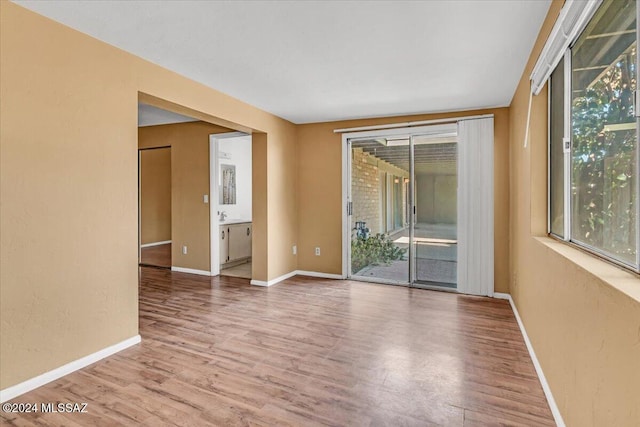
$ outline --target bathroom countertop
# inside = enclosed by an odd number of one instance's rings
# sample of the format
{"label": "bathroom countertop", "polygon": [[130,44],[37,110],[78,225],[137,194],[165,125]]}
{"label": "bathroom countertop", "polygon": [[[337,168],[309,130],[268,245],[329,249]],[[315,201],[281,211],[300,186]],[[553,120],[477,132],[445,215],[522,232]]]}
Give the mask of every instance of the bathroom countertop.
{"label": "bathroom countertop", "polygon": [[243,219],[228,218],[223,221],[220,221],[219,225],[228,225],[245,223],[249,223],[253,222],[251,220]]}

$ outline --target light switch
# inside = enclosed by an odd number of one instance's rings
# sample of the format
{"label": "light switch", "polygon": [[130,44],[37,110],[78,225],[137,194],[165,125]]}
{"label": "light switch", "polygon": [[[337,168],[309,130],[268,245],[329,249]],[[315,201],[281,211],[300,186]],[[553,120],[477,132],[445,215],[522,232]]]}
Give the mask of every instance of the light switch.
{"label": "light switch", "polygon": [[203,197],[203,200],[205,204],[209,203],[209,197],[206,193]]}

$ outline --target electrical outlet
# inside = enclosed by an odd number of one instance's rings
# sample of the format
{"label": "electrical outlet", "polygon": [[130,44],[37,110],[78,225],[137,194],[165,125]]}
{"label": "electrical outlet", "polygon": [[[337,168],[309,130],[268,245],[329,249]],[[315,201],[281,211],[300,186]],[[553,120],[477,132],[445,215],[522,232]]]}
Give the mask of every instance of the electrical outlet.
{"label": "electrical outlet", "polygon": [[293,245],[292,250],[293,255],[296,255],[297,253],[297,246],[295,245]]}
{"label": "electrical outlet", "polygon": [[182,247],[182,252],[185,256],[187,254],[188,250],[187,251],[187,247],[186,245]]}
{"label": "electrical outlet", "polygon": [[320,256],[321,254],[321,252],[320,247],[316,247],[315,250],[315,254],[316,256]]}

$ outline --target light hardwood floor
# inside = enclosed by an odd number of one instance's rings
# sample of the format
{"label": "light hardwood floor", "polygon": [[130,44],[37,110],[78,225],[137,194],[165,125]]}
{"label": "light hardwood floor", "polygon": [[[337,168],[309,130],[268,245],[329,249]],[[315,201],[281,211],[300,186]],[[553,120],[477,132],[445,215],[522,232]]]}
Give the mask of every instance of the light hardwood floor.
{"label": "light hardwood floor", "polygon": [[245,278],[210,278],[141,267],[140,302],[140,330],[142,343],[18,398],[14,402],[88,402],[88,414],[2,414],[2,421],[10,425],[144,425],[297,426],[506,425],[553,425],[552,417],[512,311],[506,301],[374,284],[295,277],[270,288],[250,286]]}
{"label": "light hardwood floor", "polygon": [[149,247],[141,248],[141,256],[140,263],[141,265],[162,267],[169,268],[171,267],[171,243],[159,245]]}

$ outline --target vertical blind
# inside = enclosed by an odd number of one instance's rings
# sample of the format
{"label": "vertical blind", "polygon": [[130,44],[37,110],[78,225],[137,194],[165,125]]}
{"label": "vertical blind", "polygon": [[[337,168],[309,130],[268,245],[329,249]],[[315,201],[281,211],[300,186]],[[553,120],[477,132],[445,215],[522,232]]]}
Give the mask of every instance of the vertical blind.
{"label": "vertical blind", "polygon": [[493,296],[494,290],[494,128],[494,118],[458,121],[458,258],[457,271],[459,292],[474,295]]}

